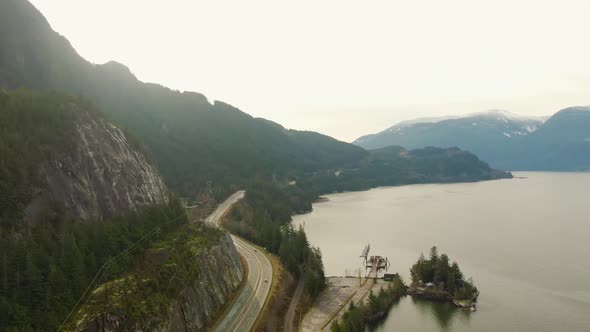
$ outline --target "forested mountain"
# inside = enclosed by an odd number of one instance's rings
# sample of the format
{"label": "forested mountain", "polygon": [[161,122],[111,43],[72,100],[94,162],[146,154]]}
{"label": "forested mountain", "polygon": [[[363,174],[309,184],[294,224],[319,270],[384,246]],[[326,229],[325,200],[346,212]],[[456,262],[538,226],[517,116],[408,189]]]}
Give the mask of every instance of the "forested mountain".
{"label": "forested mountain", "polygon": [[158,161],[163,174],[174,189],[187,193],[194,191],[197,186],[213,180],[213,186],[223,186],[255,177],[285,177],[296,172],[304,172],[355,163],[367,155],[367,151],[320,134],[290,130],[270,121],[255,118],[225,103],[216,101],[212,105],[202,94],[174,91],[159,85],[139,82],[126,66],[113,62],[102,65],[94,65],[82,59],[65,39],[52,30],[46,20],[31,4],[24,0],[5,0],[0,6],[0,86],[9,89],[23,87],[37,89],[65,91],[75,95],[81,94],[95,101],[106,115],[141,139],[148,147]]}
{"label": "forested mountain", "polygon": [[512,177],[511,173],[495,170],[472,153],[455,148],[428,148],[408,150],[398,146],[389,146],[389,147],[373,150],[369,156],[361,162],[358,168],[332,172],[319,172],[311,176],[302,178],[292,190],[299,190],[306,194],[308,199],[300,200],[291,200],[297,203],[293,209],[297,211],[309,211],[311,207],[309,201],[322,194],[337,192],[364,190],[380,186],[394,186],[421,183],[434,183],[467,182],[508,178]]}
{"label": "forested mountain", "polygon": [[[142,246],[137,246],[138,251],[151,242],[144,236],[157,226],[161,227],[161,235],[186,220],[185,213],[180,204],[169,192],[155,165],[142,149],[140,144],[105,119],[103,115],[86,101],[61,94],[24,91],[8,92],[0,91],[0,330],[17,331],[55,330],[73,307],[104,262],[143,238]],[[133,255],[127,255],[111,266],[112,277],[129,267],[133,260]],[[168,223],[173,218],[179,223]]]}
{"label": "forested mountain", "polygon": [[94,101],[107,116],[139,138],[147,147],[157,161],[162,173],[173,189],[185,194],[194,192],[208,182],[217,188],[226,188],[231,184],[239,185],[251,179],[286,179],[333,169],[359,168],[370,160],[370,153],[354,145],[338,141],[330,137],[312,132],[288,130],[271,121],[255,118],[223,102],[211,103],[200,93],[174,91],[160,85],[140,82],[125,66],[114,62],[98,65],[91,64],[80,57],[65,39],[52,30],[41,14],[25,0],[5,0],[0,15],[0,72],[0,84],[6,88],[24,87],[46,90],[56,90],[83,95]]}
{"label": "forested mountain", "polygon": [[353,143],[368,149],[373,149],[393,145],[401,145],[408,148],[419,148],[428,146],[447,147],[458,147],[472,152],[495,167],[513,170],[590,170],[590,160],[589,156],[590,145],[590,107],[573,107],[560,111],[548,119],[517,116],[504,111],[493,111],[460,117],[449,117],[437,119],[428,119],[402,122],[377,134],[360,137]]}
{"label": "forested mountain", "polygon": [[67,218],[88,221],[102,220],[139,211],[146,207],[169,203],[169,193],[155,165],[143,151],[140,144],[126,136],[124,132],[107,121],[101,113],[84,101],[57,93],[42,93],[25,91],[9,92],[0,92],[0,153],[2,157],[0,168],[0,191],[3,195],[0,205],[0,225],[7,229],[19,227],[20,222],[38,224],[37,219],[58,210]]}
{"label": "forested mountain", "polygon": [[536,170],[560,170],[571,171],[590,170],[590,107],[571,107],[558,112],[550,118],[536,131],[524,139],[515,142],[512,148],[514,152],[513,162],[507,165],[514,165],[511,169]]}

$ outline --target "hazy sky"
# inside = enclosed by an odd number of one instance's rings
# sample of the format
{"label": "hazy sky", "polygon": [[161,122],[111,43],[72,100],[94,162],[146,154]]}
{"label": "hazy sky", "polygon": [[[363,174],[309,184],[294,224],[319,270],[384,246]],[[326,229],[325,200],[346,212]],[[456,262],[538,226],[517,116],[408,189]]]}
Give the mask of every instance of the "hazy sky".
{"label": "hazy sky", "polygon": [[491,1],[374,1],[314,0],[280,1],[110,0],[32,0],[58,32],[67,37],[82,56],[95,64],[113,60],[126,64],[140,80],[159,83],[175,89],[202,92],[210,98],[225,101],[253,115],[274,120],[289,128],[314,130],[350,141],[361,135],[382,130],[399,121],[417,117],[469,113],[491,109],[506,109],[519,114],[546,115],[568,106],[590,104],[590,49],[588,20],[590,1],[495,0]]}

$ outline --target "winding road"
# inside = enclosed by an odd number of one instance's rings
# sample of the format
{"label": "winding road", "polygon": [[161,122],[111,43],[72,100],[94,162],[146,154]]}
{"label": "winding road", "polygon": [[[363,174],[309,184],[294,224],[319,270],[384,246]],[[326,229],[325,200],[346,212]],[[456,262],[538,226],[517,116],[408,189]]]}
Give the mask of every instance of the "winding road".
{"label": "winding road", "polygon": [[[272,266],[270,261],[265,254],[259,251],[253,246],[247,242],[232,235],[232,239],[238,251],[244,258],[248,265],[248,272],[247,279],[240,293],[230,309],[228,309],[225,314],[214,328],[214,331],[250,331],[261,312],[272,284]],[[205,221],[219,227],[219,219],[231,208],[231,206],[244,197],[245,191],[238,191],[232,195],[217,207],[217,208]]]}

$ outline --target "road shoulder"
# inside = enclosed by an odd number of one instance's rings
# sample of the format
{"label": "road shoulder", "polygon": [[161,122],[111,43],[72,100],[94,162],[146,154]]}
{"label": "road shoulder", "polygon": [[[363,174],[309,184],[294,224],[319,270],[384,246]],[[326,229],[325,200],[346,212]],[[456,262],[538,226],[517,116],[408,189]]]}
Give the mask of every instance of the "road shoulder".
{"label": "road shoulder", "polygon": [[227,313],[235,303],[243,289],[247,281],[247,277],[249,272],[247,263],[244,257],[240,254],[240,260],[243,267],[243,271],[242,280],[240,284],[230,295],[225,304],[218,310],[216,314],[204,330],[208,332],[211,331],[215,331],[218,325],[226,315]]}

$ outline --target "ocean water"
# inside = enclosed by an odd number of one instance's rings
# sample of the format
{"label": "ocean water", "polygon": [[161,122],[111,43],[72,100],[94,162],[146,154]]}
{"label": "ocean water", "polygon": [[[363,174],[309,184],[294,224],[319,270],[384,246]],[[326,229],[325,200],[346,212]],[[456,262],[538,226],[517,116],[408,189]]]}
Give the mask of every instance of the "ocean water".
{"label": "ocean water", "polygon": [[372,330],[386,331],[590,331],[590,173],[563,173],[517,172],[514,179],[474,183],[419,185],[379,188],[367,191],[327,195],[329,202],[315,204],[313,212],[294,217],[294,223],[304,225],[310,242],[321,249],[327,276],[350,274],[362,267],[361,251],[366,244],[371,244],[371,255],[387,256],[391,263],[390,272],[399,272],[408,283],[410,279],[409,269],[422,252],[427,256],[431,246],[436,245],[441,253],[447,253],[451,260],[457,261],[465,275],[473,278],[481,294],[478,301],[478,312],[466,313],[449,304],[415,300],[410,297],[403,298],[392,307],[386,319]]}

